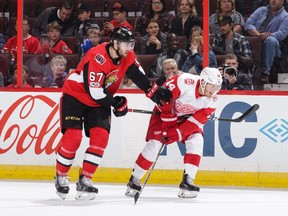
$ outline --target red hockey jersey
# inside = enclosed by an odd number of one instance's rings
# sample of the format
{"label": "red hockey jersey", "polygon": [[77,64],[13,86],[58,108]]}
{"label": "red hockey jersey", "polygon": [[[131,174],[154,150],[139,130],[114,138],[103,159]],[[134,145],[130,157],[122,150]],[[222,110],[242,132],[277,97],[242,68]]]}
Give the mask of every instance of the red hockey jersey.
{"label": "red hockey jersey", "polygon": [[63,55],[67,54],[71,54],[73,53],[72,51],[63,40],[59,40],[55,45],[51,47],[49,43],[49,41],[45,41],[42,46],[39,52],[42,53],[50,53],[65,54]]}
{"label": "red hockey jersey", "polygon": [[[70,73],[65,82],[63,88],[63,92],[72,96],[76,98],[83,103],[89,106],[95,107],[100,106],[96,101],[102,99],[106,97],[105,89],[113,95],[118,89],[121,83],[123,77],[129,66],[133,64],[139,65],[136,62],[136,54],[132,51],[128,53],[127,57],[121,59],[118,65],[114,64],[108,54],[106,48],[107,43],[104,43],[92,48],[91,48],[80,62],[76,70]],[[88,82],[84,82],[85,79]]]}
{"label": "red hockey jersey", "polygon": [[[24,39],[23,42],[23,52],[26,53],[31,53],[33,54],[38,52],[40,48],[40,44],[39,40],[35,37],[30,35],[30,36]],[[15,36],[11,38],[4,44],[3,49],[3,50],[7,49],[7,52],[11,53],[11,54],[16,56],[17,54],[17,36]]]}

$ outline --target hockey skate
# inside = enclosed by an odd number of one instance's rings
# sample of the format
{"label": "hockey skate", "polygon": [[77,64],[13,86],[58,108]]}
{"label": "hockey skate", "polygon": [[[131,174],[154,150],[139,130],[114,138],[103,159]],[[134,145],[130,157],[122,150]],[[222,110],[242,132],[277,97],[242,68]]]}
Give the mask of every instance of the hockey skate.
{"label": "hockey skate", "polygon": [[184,174],[183,177],[183,179],[180,185],[179,186],[180,190],[178,194],[178,197],[183,198],[193,198],[197,197],[198,193],[199,193],[200,189],[199,187],[195,186],[192,178],[190,178],[188,174]]}
{"label": "hockey skate", "polygon": [[54,176],[55,182],[55,186],[57,195],[62,199],[64,200],[69,191],[69,184],[68,177],[66,176],[59,176],[57,173],[55,177]]}
{"label": "hockey skate", "polygon": [[141,191],[141,189],[140,180],[136,178],[132,175],[131,176],[127,185],[127,189],[125,193],[126,196],[135,196],[136,193]]}
{"label": "hockey skate", "polygon": [[76,188],[77,192],[75,198],[75,199],[82,200],[91,200],[95,199],[97,192],[98,194],[98,189],[93,185],[91,179],[86,177],[87,176],[81,175],[80,176],[78,181],[76,184]]}

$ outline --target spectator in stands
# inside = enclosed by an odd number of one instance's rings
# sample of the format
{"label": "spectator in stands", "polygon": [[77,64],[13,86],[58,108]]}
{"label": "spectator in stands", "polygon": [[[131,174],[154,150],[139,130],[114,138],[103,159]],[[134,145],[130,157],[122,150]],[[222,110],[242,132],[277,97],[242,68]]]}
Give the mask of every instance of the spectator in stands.
{"label": "spectator in stands", "polygon": [[[30,74],[30,71],[27,66],[23,65],[22,70],[22,87],[25,88],[33,88],[33,86],[27,83],[27,80]],[[11,80],[11,84],[10,84],[6,87],[11,88],[17,88],[17,65],[15,65],[13,69],[13,76]]]}
{"label": "spectator in stands", "polygon": [[40,53],[46,53],[50,54],[54,53],[63,54],[72,54],[72,51],[63,40],[60,39],[61,33],[61,26],[55,21],[47,25],[47,30],[48,40],[44,41],[40,50]]}
{"label": "spectator in stands", "polygon": [[61,27],[61,35],[64,36],[73,36],[75,35],[76,25],[76,21],[74,17],[72,16],[73,6],[72,2],[69,0],[64,0],[59,8],[57,7],[51,7],[47,8],[38,15],[40,16],[37,17],[33,27],[32,32],[33,35],[37,35],[46,34],[46,28],[48,24],[53,22],[56,21]]}
{"label": "spectator in stands", "polygon": [[175,60],[177,64],[178,67],[181,68],[189,55],[189,54],[186,50],[182,49],[180,49],[179,45],[179,40],[177,35],[173,33],[170,33],[167,37],[167,51],[160,53],[155,62],[151,65],[151,69],[149,75],[150,78],[160,77],[163,72],[162,70],[162,66],[165,59],[171,58]]}
{"label": "spectator in stands", "polygon": [[283,5],[285,0],[269,0],[269,5],[258,8],[248,19],[245,25],[245,30],[251,35],[261,36],[262,42],[262,51],[261,82],[265,83],[269,82],[270,71],[273,64],[274,58],[281,55],[279,43],[283,40],[288,36],[288,13],[284,9]]}
{"label": "spectator in stands", "polygon": [[179,36],[186,36],[188,42],[190,38],[190,34],[191,30],[194,26],[202,26],[202,24],[200,20],[197,16],[197,12],[195,7],[194,0],[179,0],[178,3],[177,9],[178,13],[178,15],[174,17],[172,24],[172,33],[174,33]]}
{"label": "spectator in stands", "polygon": [[112,31],[115,27],[124,27],[128,28],[131,32],[133,32],[133,28],[131,24],[127,21],[128,12],[125,6],[123,5],[119,2],[115,2],[113,5],[112,11],[113,15],[113,20],[112,20],[109,22],[104,22],[103,27],[104,28],[101,32],[101,36],[110,36],[110,35]]}
{"label": "spectator in stands", "polygon": [[140,42],[141,50],[141,54],[159,54],[167,50],[167,34],[164,34],[161,30],[161,29],[160,25],[158,21],[154,19],[152,19],[147,23],[146,32],[147,33],[145,36],[141,37]]}
{"label": "spectator in stands", "polygon": [[91,27],[100,29],[97,23],[92,23],[92,22],[90,18],[91,14],[91,6],[85,3],[79,3],[78,8],[78,19],[79,19],[81,23],[79,23],[76,34],[81,44],[83,41],[83,37],[89,36],[87,34],[88,29],[91,28]]}
{"label": "spectator in stands", "polygon": [[[181,69],[184,72],[186,72],[199,75],[203,67],[203,36],[194,36],[191,40],[191,44],[190,48],[191,54],[186,60],[184,64]],[[211,49],[211,47],[209,47],[209,67],[212,67],[217,68],[217,62],[216,57],[214,53]]]}
{"label": "spectator in stands", "polygon": [[0,87],[4,87],[4,79],[3,74],[4,73],[0,72]]}
{"label": "spectator in stands", "polygon": [[3,34],[1,32],[0,34],[0,50],[2,50],[4,45],[6,42],[6,40]]}
{"label": "spectator in stands", "polygon": [[174,76],[176,76],[184,72],[178,70],[177,61],[176,63],[175,59],[169,58],[167,59],[165,59],[162,64],[163,72],[161,76],[156,80],[157,85],[161,86],[166,80],[170,79]]}
{"label": "spectator in stands", "polygon": [[236,0],[235,3],[235,7],[238,12],[242,14],[243,17],[249,17],[258,7],[262,6],[267,5],[267,0]]}
{"label": "spectator in stands", "polygon": [[64,56],[60,55],[56,55],[58,56],[54,56],[51,61],[51,67],[53,74],[51,74],[48,78],[49,87],[58,88],[62,88],[67,75],[69,74],[65,71],[66,69],[67,60]]}
{"label": "spectator in stands", "polygon": [[194,25],[196,26],[193,26],[191,30],[189,35],[189,39],[186,43],[186,50],[189,51],[190,49],[191,44],[189,43],[191,43],[191,39],[195,36],[203,36],[203,31],[201,26],[200,26]]}
{"label": "spectator in stands", "polygon": [[219,69],[218,67],[219,71],[223,74],[224,80],[223,78],[222,89],[225,90],[252,90],[252,77],[248,74],[242,72],[238,70],[238,62],[237,57],[234,53],[230,53],[225,55],[224,63]]}
{"label": "spectator in stands", "polygon": [[232,31],[233,23],[232,18],[229,16],[219,16],[219,20],[218,22],[220,30],[220,34],[218,35],[214,35],[213,46],[213,50],[216,55],[224,55],[228,53],[235,53],[241,65],[241,68],[245,68],[243,67],[248,64],[251,65],[253,64],[251,47],[246,37],[241,35],[237,33]]}
{"label": "spectator in stands", "polygon": [[174,17],[174,16],[167,11],[166,12],[166,7],[165,0],[151,0],[150,3],[150,10],[149,14],[145,14],[140,18],[137,21],[135,28],[135,33],[137,33],[141,35],[142,36],[146,35],[145,27],[148,25],[149,20],[153,19],[158,21],[163,33],[170,33],[172,28],[172,21]]}
{"label": "spectator in stands", "polygon": [[101,29],[97,28],[92,27],[94,28],[89,28],[87,32],[87,37],[90,41],[91,39],[92,45],[93,47],[98,45],[101,39],[100,30]]}
{"label": "spectator in stands", "polygon": [[87,39],[84,39],[83,43],[81,45],[81,50],[82,52],[81,59],[87,51],[93,47],[97,46],[101,39],[100,30],[101,29],[92,27],[88,29],[87,34]]}
{"label": "spectator in stands", "polygon": [[[23,43],[23,53],[36,53],[38,52],[40,48],[40,44],[39,40],[35,37],[29,34],[30,27],[29,18],[26,16],[24,16],[23,19]],[[12,57],[12,59],[15,59],[17,55],[17,35],[13,37],[8,39],[8,40],[4,45],[2,51],[2,53],[11,53]],[[15,28],[17,32],[17,19],[15,27]]]}
{"label": "spectator in stands", "polygon": [[242,34],[244,27],[245,22],[244,21],[243,17],[239,12],[235,11],[235,0],[217,0],[217,7],[216,12],[211,15],[209,19],[209,24],[210,34],[215,35],[220,34],[220,31],[218,23],[219,19],[219,16],[227,16],[227,15],[231,16],[233,23],[233,32],[235,32],[241,34]]}

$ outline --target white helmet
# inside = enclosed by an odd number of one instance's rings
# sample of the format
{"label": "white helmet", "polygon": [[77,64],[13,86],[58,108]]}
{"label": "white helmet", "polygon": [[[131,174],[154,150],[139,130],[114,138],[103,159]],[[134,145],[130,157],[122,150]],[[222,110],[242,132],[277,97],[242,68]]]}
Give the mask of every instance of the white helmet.
{"label": "white helmet", "polygon": [[201,80],[204,80],[205,83],[208,83],[216,85],[221,85],[223,80],[222,81],[222,76],[220,72],[217,68],[213,68],[207,67],[203,69],[200,74]]}

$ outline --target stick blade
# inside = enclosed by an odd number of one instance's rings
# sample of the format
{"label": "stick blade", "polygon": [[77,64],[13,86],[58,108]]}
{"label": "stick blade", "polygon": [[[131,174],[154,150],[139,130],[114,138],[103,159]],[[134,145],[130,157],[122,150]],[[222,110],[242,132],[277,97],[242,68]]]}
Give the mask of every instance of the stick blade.
{"label": "stick blade", "polygon": [[258,110],[260,108],[259,104],[255,104],[252,106],[244,113],[238,118],[234,120],[237,120],[237,122],[241,122],[242,121]]}
{"label": "stick blade", "polygon": [[134,197],[134,204],[136,204],[139,198],[140,194],[141,193],[137,192],[136,193]]}

